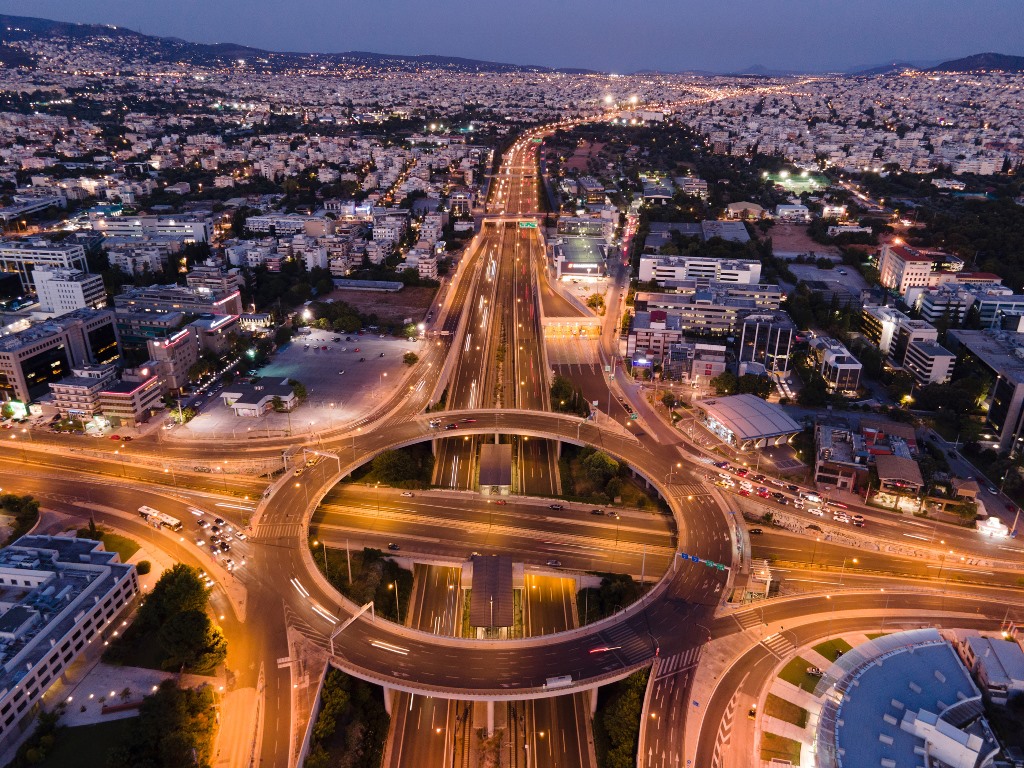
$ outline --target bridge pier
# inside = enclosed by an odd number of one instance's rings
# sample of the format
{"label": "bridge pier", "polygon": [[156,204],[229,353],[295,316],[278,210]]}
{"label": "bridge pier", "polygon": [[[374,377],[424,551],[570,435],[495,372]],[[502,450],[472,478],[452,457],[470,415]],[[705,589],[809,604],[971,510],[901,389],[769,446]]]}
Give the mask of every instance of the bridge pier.
{"label": "bridge pier", "polygon": [[392,715],[393,701],[397,693],[393,688],[386,686],[382,686],[384,698],[385,709],[390,718]]}
{"label": "bridge pier", "polygon": [[589,689],[590,709],[590,713],[592,720],[596,713],[598,705],[599,686]]}
{"label": "bridge pier", "polygon": [[492,699],[486,702],[487,712],[486,735],[489,737],[493,736],[495,728],[495,703]]}

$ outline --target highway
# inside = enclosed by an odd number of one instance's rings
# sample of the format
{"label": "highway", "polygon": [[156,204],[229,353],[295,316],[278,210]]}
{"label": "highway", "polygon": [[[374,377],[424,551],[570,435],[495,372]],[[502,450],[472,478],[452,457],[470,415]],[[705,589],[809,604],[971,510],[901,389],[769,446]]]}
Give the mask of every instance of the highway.
{"label": "highway", "polygon": [[[449,768],[464,751],[467,745],[455,741],[457,717],[467,709],[467,703],[403,693],[397,693],[393,702],[387,761],[388,768]],[[460,587],[460,568],[417,565],[414,569],[413,594],[409,604],[411,614],[406,623],[426,632],[456,637],[461,628],[462,594]]]}

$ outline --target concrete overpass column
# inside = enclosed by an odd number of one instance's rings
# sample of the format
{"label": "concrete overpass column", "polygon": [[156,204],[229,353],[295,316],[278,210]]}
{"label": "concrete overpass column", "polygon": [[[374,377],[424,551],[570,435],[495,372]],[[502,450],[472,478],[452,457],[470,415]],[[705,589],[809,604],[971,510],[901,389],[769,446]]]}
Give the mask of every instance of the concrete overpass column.
{"label": "concrete overpass column", "polygon": [[562,446],[563,445],[561,441],[556,441],[556,458],[559,459],[561,458]]}
{"label": "concrete overpass column", "polygon": [[590,710],[591,718],[595,717],[598,704],[599,686],[589,689],[590,699]]}
{"label": "concrete overpass column", "polygon": [[388,686],[382,686],[383,690],[385,709],[389,717],[392,716],[393,700],[396,695],[396,691]]}
{"label": "concrete overpass column", "polygon": [[430,441],[432,454],[436,459],[437,453],[438,439],[434,439]]}
{"label": "concrete overpass column", "polygon": [[495,729],[495,702],[492,700],[486,702],[487,710],[487,719],[486,732],[488,737],[492,736]]}

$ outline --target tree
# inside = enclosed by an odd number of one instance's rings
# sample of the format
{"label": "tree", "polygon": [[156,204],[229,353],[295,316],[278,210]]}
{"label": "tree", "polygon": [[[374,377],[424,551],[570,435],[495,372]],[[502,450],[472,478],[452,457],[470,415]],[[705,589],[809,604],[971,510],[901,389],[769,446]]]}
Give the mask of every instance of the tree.
{"label": "tree", "polygon": [[375,457],[371,465],[373,473],[380,482],[387,484],[396,484],[417,479],[418,471],[414,460],[407,452],[399,450],[387,450]]}
{"label": "tree", "polygon": [[736,376],[730,372],[725,371],[710,380],[710,384],[718,395],[726,395],[738,393],[738,380]]}
{"label": "tree", "polygon": [[289,379],[287,383],[291,386],[294,396],[300,401],[304,401],[308,395],[308,391],[304,384],[294,379]]}
{"label": "tree", "polygon": [[157,629],[173,615],[189,611],[204,611],[207,602],[209,591],[201,580],[197,569],[182,563],[177,563],[165,572],[157,582],[152,592],[139,609],[137,621],[141,628]]}
{"label": "tree", "polygon": [[414,352],[409,351],[404,354],[402,359],[404,364],[411,366],[418,362],[419,358]]}
{"label": "tree", "polygon": [[210,672],[225,660],[227,651],[226,642],[220,630],[214,626],[205,610],[187,610],[169,617],[158,632],[159,642],[165,654],[163,665],[165,669],[173,669],[184,666],[198,673]]}
{"label": "tree", "polygon": [[676,397],[674,393],[670,391],[663,393],[662,399],[662,403],[666,408],[671,409],[676,405]]}
{"label": "tree", "polygon": [[604,487],[610,479],[619,472],[619,463],[606,454],[600,451],[594,451],[581,460],[581,465],[588,478],[597,485]]}

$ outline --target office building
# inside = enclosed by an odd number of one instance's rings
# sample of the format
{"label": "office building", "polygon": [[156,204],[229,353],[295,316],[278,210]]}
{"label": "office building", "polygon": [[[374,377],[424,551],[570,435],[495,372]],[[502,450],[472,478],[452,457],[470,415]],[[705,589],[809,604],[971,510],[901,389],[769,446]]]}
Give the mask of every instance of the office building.
{"label": "office building", "polygon": [[819,423],[815,428],[815,484],[824,486],[828,489],[842,490],[859,493],[869,478],[870,453],[863,438],[857,431],[846,428],[839,428]]}
{"label": "office building", "polygon": [[162,380],[163,389],[178,392],[189,383],[188,374],[192,366],[199,360],[200,350],[195,329],[187,325],[163,338],[151,338],[146,341],[148,356],[156,365],[156,369]]}
{"label": "office building", "polygon": [[675,256],[641,255],[639,267],[639,281],[646,282],[653,280],[659,283],[668,281],[700,279],[720,281],[726,283],[756,284],[760,282],[761,272],[761,265],[759,261],[722,259],[696,256]]}
{"label": "office building", "polygon": [[98,393],[98,407],[103,416],[112,427],[139,427],[150,419],[155,412],[161,409],[161,399],[166,390],[162,387],[158,364],[152,360],[141,366],[124,371],[120,380],[110,382]]}
{"label": "office building", "polygon": [[27,328],[0,339],[0,399],[19,401],[26,404],[48,392],[48,385],[66,376],[73,366],[100,365],[116,362],[121,356],[113,312],[108,310],[81,309]]}
{"label": "office building", "polygon": [[862,313],[861,327],[865,337],[893,362],[897,365],[902,365],[902,356],[906,351],[906,346],[912,341],[936,341],[938,334],[937,330],[928,322],[913,319],[892,307],[876,306],[865,308]]}
{"label": "office building", "polygon": [[99,395],[102,390],[117,380],[117,367],[113,365],[103,366],[84,366],[71,369],[71,375],[49,384],[53,404],[62,417],[76,419],[86,422],[101,414]]}
{"label": "office building", "polygon": [[743,317],[738,353],[738,363],[752,362],[762,364],[768,373],[783,373],[789,370],[791,351],[798,330],[789,315],[785,312],[780,310],[772,312],[756,312]]}
{"label": "office building", "polygon": [[725,345],[683,341],[670,345],[666,354],[662,360],[663,378],[688,382],[696,387],[702,380],[706,383],[726,370],[727,364],[726,349]]}
{"label": "office building", "polygon": [[106,293],[102,277],[75,270],[63,270],[46,267],[36,267],[33,272],[35,287],[39,302],[39,312],[58,316],[83,308],[102,309],[106,304]]}
{"label": "office building", "polygon": [[557,278],[562,280],[575,279],[591,280],[603,277],[606,273],[605,248],[601,240],[595,238],[579,237],[564,237],[553,243],[553,260],[555,265]]}
{"label": "office building", "polygon": [[654,359],[659,360],[664,357],[669,347],[682,341],[681,318],[676,314],[670,314],[663,310],[654,310],[649,312],[641,311],[634,312],[627,341],[627,357],[635,362],[641,358]]}
{"label": "office building", "polygon": [[186,276],[186,286],[200,294],[213,294],[223,296],[242,289],[246,286],[240,269],[236,268],[225,269],[211,259],[203,264],[194,266]]}
{"label": "office building", "polygon": [[955,274],[962,271],[964,263],[959,257],[943,252],[913,248],[909,246],[886,243],[882,248],[879,260],[879,280],[882,286],[901,296],[906,296],[911,289],[919,289],[935,287],[947,279],[955,279]]}
{"label": "office building", "polygon": [[114,305],[117,312],[144,312],[156,314],[169,313],[181,313],[197,315],[210,314],[241,314],[242,308],[239,290],[201,291],[175,285],[156,285],[148,287],[130,288],[114,297]]}
{"label": "office building", "polygon": [[824,337],[816,337],[810,344],[811,351],[818,363],[818,371],[823,377],[830,392],[844,392],[851,393],[857,391],[863,366],[845,347],[841,342],[832,338]]}
{"label": "office building", "polygon": [[90,215],[90,222],[93,230],[107,237],[142,239],[161,236],[180,237],[187,243],[209,242],[212,234],[212,224],[210,219],[190,216],[116,216]]}
{"label": "office building", "polygon": [[961,364],[990,374],[994,384],[988,395],[987,420],[999,438],[998,451],[1017,455],[1024,443],[1024,358],[1024,333],[1014,333],[997,330],[976,331],[955,329],[947,333],[947,342],[952,352],[959,354],[970,354]]}
{"label": "office building", "polygon": [[105,551],[101,543],[93,540],[58,536],[27,535],[0,551],[0,663],[0,744],[9,745],[34,724],[38,701],[90,644],[102,642],[105,631],[140,591],[135,566],[120,563],[117,553]]}
{"label": "office building", "polygon": [[22,240],[0,240],[0,272],[18,274],[22,290],[32,293],[35,289],[33,273],[38,266],[61,270],[76,270],[82,272],[88,272],[84,246],[77,244],[53,243],[40,239],[26,239]]}
{"label": "office building", "polygon": [[954,354],[940,345],[930,342],[913,342],[908,346],[903,359],[903,369],[913,374],[916,383],[920,386],[936,383],[947,383],[951,378],[956,359]]}

